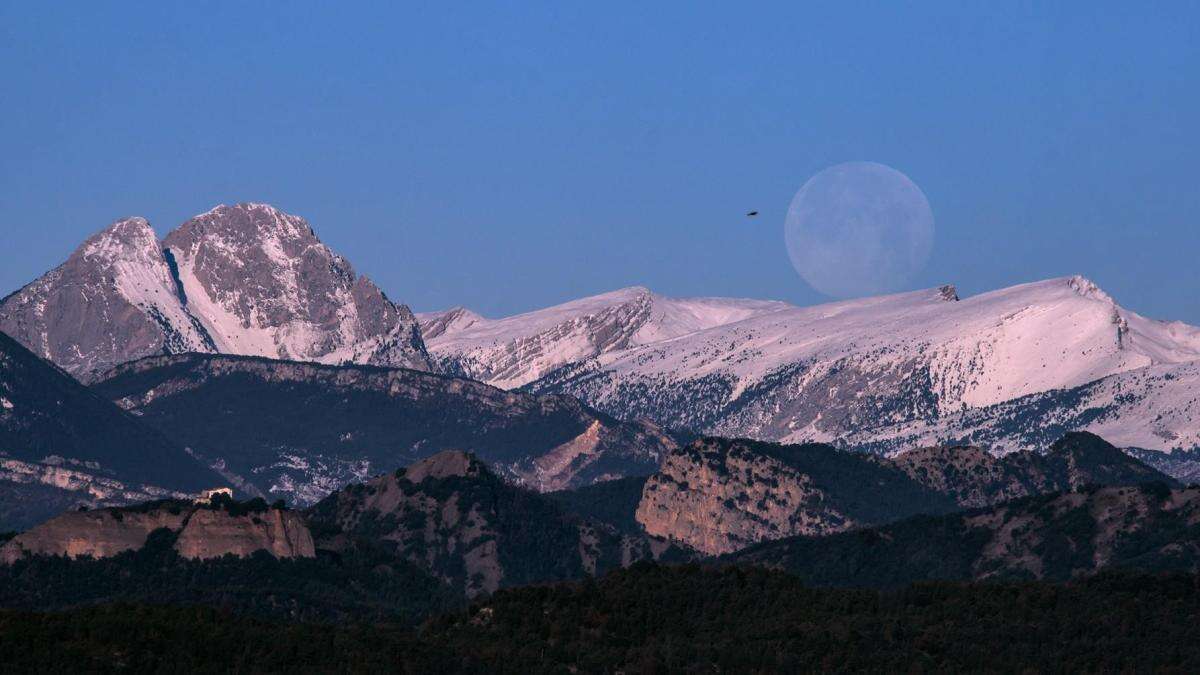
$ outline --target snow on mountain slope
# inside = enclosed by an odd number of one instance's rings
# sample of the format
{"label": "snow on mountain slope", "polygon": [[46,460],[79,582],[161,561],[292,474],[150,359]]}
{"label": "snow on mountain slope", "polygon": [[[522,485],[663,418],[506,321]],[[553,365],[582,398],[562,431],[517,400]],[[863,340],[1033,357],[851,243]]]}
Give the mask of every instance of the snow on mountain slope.
{"label": "snow on mountain slope", "polygon": [[892,426],[863,429],[838,440],[844,445],[888,454],[909,448],[951,444],[969,444],[984,447],[997,454],[1043,449],[1066,432],[1084,430],[1101,436],[1118,447],[1178,451],[1200,448],[1200,361],[1177,364],[1161,364],[1115,374],[1077,387],[1041,392],[988,406],[968,409],[946,416],[912,420]]}
{"label": "snow on mountain slope", "polygon": [[1109,376],[1163,364],[1181,364],[1200,358],[1200,329],[1182,324],[1152,321],[1120,307],[1090,281],[1078,276],[1016,286],[959,300],[952,287],[770,312],[664,341],[603,353],[559,370],[527,387],[532,391],[572,394],[613,415],[647,417],[660,423],[724,435],[789,441],[810,440],[832,441],[849,435],[867,442],[872,431],[916,421],[927,421],[1051,390],[1075,388]]}
{"label": "snow on mountain slope", "polygon": [[160,251],[156,235],[144,218],[121,219],[85,241],[63,264],[0,302],[0,328],[37,354],[84,378],[124,361],[152,353],[194,351],[207,353],[216,349],[202,326],[182,307],[169,265]]}
{"label": "snow on mountain slope", "polygon": [[427,343],[432,339],[445,335],[459,333],[488,320],[483,317],[463,307],[458,307],[440,312],[417,313],[416,316],[420,325],[423,337]]}
{"label": "snow on mountain slope", "polygon": [[392,304],[369,279],[357,276],[349,263],[320,242],[304,219],[284,213],[266,204],[221,205],[188,221],[165,237],[163,244],[175,260],[188,308],[200,319],[222,353],[333,363],[353,362],[427,369],[429,365],[414,315],[405,307]]}
{"label": "snow on mountain slope", "polygon": [[378,288],[320,242],[304,220],[260,203],[218,207],[187,222],[160,243],[145,218],[124,218],[84,242],[65,263],[0,302],[0,329],[77,377],[88,381],[118,364],[155,354],[192,352],[248,354],[336,363],[351,362],[429,369],[429,363],[415,319],[407,307],[390,302]]}
{"label": "snow on mountain slope", "polygon": [[785,302],[719,298],[673,299],[656,294],[642,287],[632,287],[498,320],[489,320],[462,308],[419,315],[428,350],[446,371],[469,376],[507,389],[531,382],[561,366],[603,354],[621,352],[630,348],[679,337],[712,327],[788,308]]}

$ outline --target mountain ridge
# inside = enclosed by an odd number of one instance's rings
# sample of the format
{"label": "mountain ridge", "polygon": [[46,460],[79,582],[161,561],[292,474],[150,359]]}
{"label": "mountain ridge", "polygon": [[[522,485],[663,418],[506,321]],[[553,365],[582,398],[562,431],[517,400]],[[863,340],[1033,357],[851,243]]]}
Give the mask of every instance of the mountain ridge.
{"label": "mountain ridge", "polygon": [[112,505],[165,497],[182,497],[218,483],[222,479],[188,455],[184,448],[71,378],[64,370],[38,357],[12,338],[0,332],[0,529],[29,526],[66,507]]}
{"label": "mountain ridge", "polygon": [[183,223],[160,241],[144,217],[122,218],[88,238],[62,264],[0,301],[0,328],[43,357],[85,381],[116,365],[155,353],[237,353],[328,362],[354,361],[428,369],[430,365],[415,318],[407,307],[393,303],[367,278],[356,274],[348,262],[323,245],[305,220],[265,204],[243,203],[231,206],[220,205]]}
{"label": "mountain ridge", "polygon": [[693,333],[697,330],[787,308],[786,302],[731,298],[670,298],[653,292],[642,286],[632,286],[501,319],[487,319],[462,307],[419,315],[432,354],[446,371],[459,373],[505,388],[521,387],[560,367],[579,360]]}
{"label": "mountain ridge", "polygon": [[455,449],[476,452],[507,478],[540,491],[560,489],[626,475],[652,472],[662,452],[676,443],[669,434],[648,423],[621,422],[570,397],[505,391],[474,380],[416,370],[366,365],[330,365],[231,355],[190,354],[148,357],[109,370],[92,388],[230,475],[273,498],[282,497],[301,505],[313,503],[343,485],[414,462],[439,451]]}
{"label": "mountain ridge", "polygon": [[[602,354],[568,364],[522,387],[527,391],[570,394],[614,415],[644,417],[663,425],[715,435],[793,442],[831,442],[889,453],[909,447],[963,440],[951,420],[1028,397],[1056,397],[1063,417],[1087,411],[1072,408],[1072,392],[1108,378],[1137,378],[1139,373],[1191,368],[1200,356],[1200,328],[1147,319],[1118,305],[1092,281],[1076,276],[1024,284],[961,299],[947,287],[770,312],[660,342]],[[1174,436],[1187,443],[1200,438],[1200,415],[1191,414],[1132,433],[1121,445],[1169,450],[1165,439]],[[1107,409],[1107,434],[1135,415],[1134,404],[1112,391],[1087,407]],[[1147,386],[1148,405],[1160,408],[1187,394],[1187,386],[1168,375],[1160,378],[1172,391]],[[999,452],[1033,448],[1037,438],[1017,437]],[[1038,426],[1037,410],[1026,410],[1021,425]],[[1093,419],[1081,418],[1061,431],[1088,429]],[[1001,437],[999,419],[979,423]]]}

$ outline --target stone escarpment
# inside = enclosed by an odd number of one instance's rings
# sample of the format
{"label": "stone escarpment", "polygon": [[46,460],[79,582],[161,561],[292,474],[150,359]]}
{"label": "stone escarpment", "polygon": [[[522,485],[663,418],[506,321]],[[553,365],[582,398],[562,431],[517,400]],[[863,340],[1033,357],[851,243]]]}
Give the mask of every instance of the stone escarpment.
{"label": "stone escarpment", "polygon": [[789,446],[740,440],[706,438],[668,454],[658,472],[646,481],[635,517],[648,534],[682,543],[709,554],[724,554],[765,541],[795,536],[822,536],[898,520],[917,514],[936,514],[958,509],[988,506],[1023,497],[1080,490],[1095,486],[1157,484],[1179,488],[1179,483],[1089,433],[1069,433],[1043,453],[1015,453],[1000,459],[969,445],[918,449],[891,459],[841,451],[819,444]]}
{"label": "stone escarpment", "polygon": [[110,557],[126,551],[141,549],[153,531],[165,529],[175,534],[175,550],[185,558],[205,559],[231,555],[244,557],[261,550],[280,558],[313,557],[315,553],[312,536],[302,518],[297,513],[250,502],[251,506],[229,503],[213,506],[192,504],[185,501],[170,500],[149,503],[134,507],[118,507],[64,513],[26,532],[19,534],[0,548],[0,562],[11,563],[29,555]]}
{"label": "stone escarpment", "polygon": [[761,541],[797,535],[824,535],[921,512],[941,512],[953,506],[948,499],[920,485],[901,472],[864,456],[845,453],[824,445],[785,446],[742,440],[704,438],[668,454],[658,472],[646,482],[636,518],[648,534],[672,540],[708,554],[727,553]]}

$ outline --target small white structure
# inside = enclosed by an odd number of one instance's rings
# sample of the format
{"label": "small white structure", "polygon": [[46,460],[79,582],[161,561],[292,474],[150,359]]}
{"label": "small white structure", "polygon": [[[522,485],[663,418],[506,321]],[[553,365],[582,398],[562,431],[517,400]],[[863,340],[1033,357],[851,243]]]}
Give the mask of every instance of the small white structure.
{"label": "small white structure", "polygon": [[197,503],[211,503],[214,498],[218,495],[224,495],[232,500],[233,496],[233,490],[229,487],[220,487],[203,490],[195,501]]}

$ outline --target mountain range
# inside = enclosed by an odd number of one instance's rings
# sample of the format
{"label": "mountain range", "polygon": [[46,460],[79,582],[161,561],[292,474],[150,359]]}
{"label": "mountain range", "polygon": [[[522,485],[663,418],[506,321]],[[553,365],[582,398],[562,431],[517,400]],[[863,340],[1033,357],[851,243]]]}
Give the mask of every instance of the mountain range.
{"label": "mountain range", "polygon": [[[1200,470],[1200,328],[1140,317],[1081,276],[1052,279],[963,298],[950,286],[807,307],[769,300],[667,297],[637,286],[503,319],[489,319],[464,308],[413,315],[321,242],[307,222],[266,204],[245,203],[213,209],[188,220],[160,240],[144,218],[124,218],[89,238],[61,265],[0,302],[0,353],[6,357],[0,404],[1,442],[0,523],[20,527],[80,502],[92,507],[191,492],[212,484],[233,484],[245,496],[260,495],[307,507],[340,488],[446,450],[472,451],[505,480],[544,492],[652,475],[696,434],[793,444],[815,443],[891,457],[922,448],[968,447],[987,456],[1042,452],[1070,431],[1091,430],[1171,476],[1190,481]],[[981,500],[988,490],[949,470],[965,457],[959,452],[937,471]],[[979,458],[975,471],[1008,471]]]}
{"label": "mountain range", "polygon": [[[1011,455],[998,461],[976,448],[942,448],[900,461],[813,444],[788,446],[755,441],[701,438],[668,454],[659,471],[647,478],[627,478],[547,495],[507,483],[473,454],[447,450],[368,480],[349,484],[301,512],[257,499],[239,503],[223,495],[199,501],[166,498],[132,506],[70,511],[0,543],[0,575],[8,578],[7,594],[21,605],[70,607],[82,602],[169,585],[176,574],[206,579],[191,591],[207,597],[226,584],[237,588],[275,582],[315,589],[296,574],[314,581],[375,569],[368,577],[402,575],[410,566],[428,577],[409,577],[421,597],[448,588],[460,597],[487,597],[500,589],[596,576],[643,561],[683,562],[698,560],[785,568],[818,585],[890,586],[931,579],[1031,578],[1061,580],[1119,565],[1152,571],[1200,569],[1200,496],[1089,433],[1075,433],[1061,439],[1043,455]],[[293,610],[307,614],[346,614],[328,590]],[[105,574],[117,576],[77,585],[72,570],[88,579]],[[289,568],[271,564],[272,560],[314,561]],[[406,605],[402,598],[379,599],[398,611]],[[188,566],[187,561],[220,561],[215,568]],[[377,587],[383,578],[356,581]],[[120,580],[145,577],[143,584]]]}
{"label": "mountain range", "polygon": [[1194,448],[1200,442],[1199,329],[1182,323],[1150,320],[1120,306],[1092,281],[1076,276],[1021,285],[963,299],[951,286],[801,308],[777,302],[729,299],[674,300],[635,287],[493,322],[462,309],[420,316],[432,359],[445,369],[532,392],[569,394],[615,416],[652,419],[660,425],[716,435],[788,442],[819,441],[888,454],[925,445],[956,443],[981,445],[998,454],[1042,447],[1070,430],[1089,430],[1109,437],[1123,447],[1165,451]]}
{"label": "mountain range", "polygon": [[883,453],[952,442],[981,445],[996,453],[1042,447],[1068,431],[1087,429],[1124,447],[1151,450],[1189,449],[1200,445],[1199,396],[1200,327],[1149,319],[1123,307],[1086,277],[1063,277],[961,298],[952,286],[804,307],[777,301],[721,298],[676,299],[636,286],[502,319],[488,319],[465,308],[416,315],[390,299],[320,241],[306,221],[267,205],[247,203],[215,208],[184,223],[160,241],[143,218],[125,218],[90,238],[62,265],[0,302],[0,330],[84,381],[94,381],[115,366],[147,356],[188,352],[252,356],[297,361],[413,368],[475,379],[503,389],[569,395],[622,420],[648,419],[665,428],[781,442],[824,442]]}

